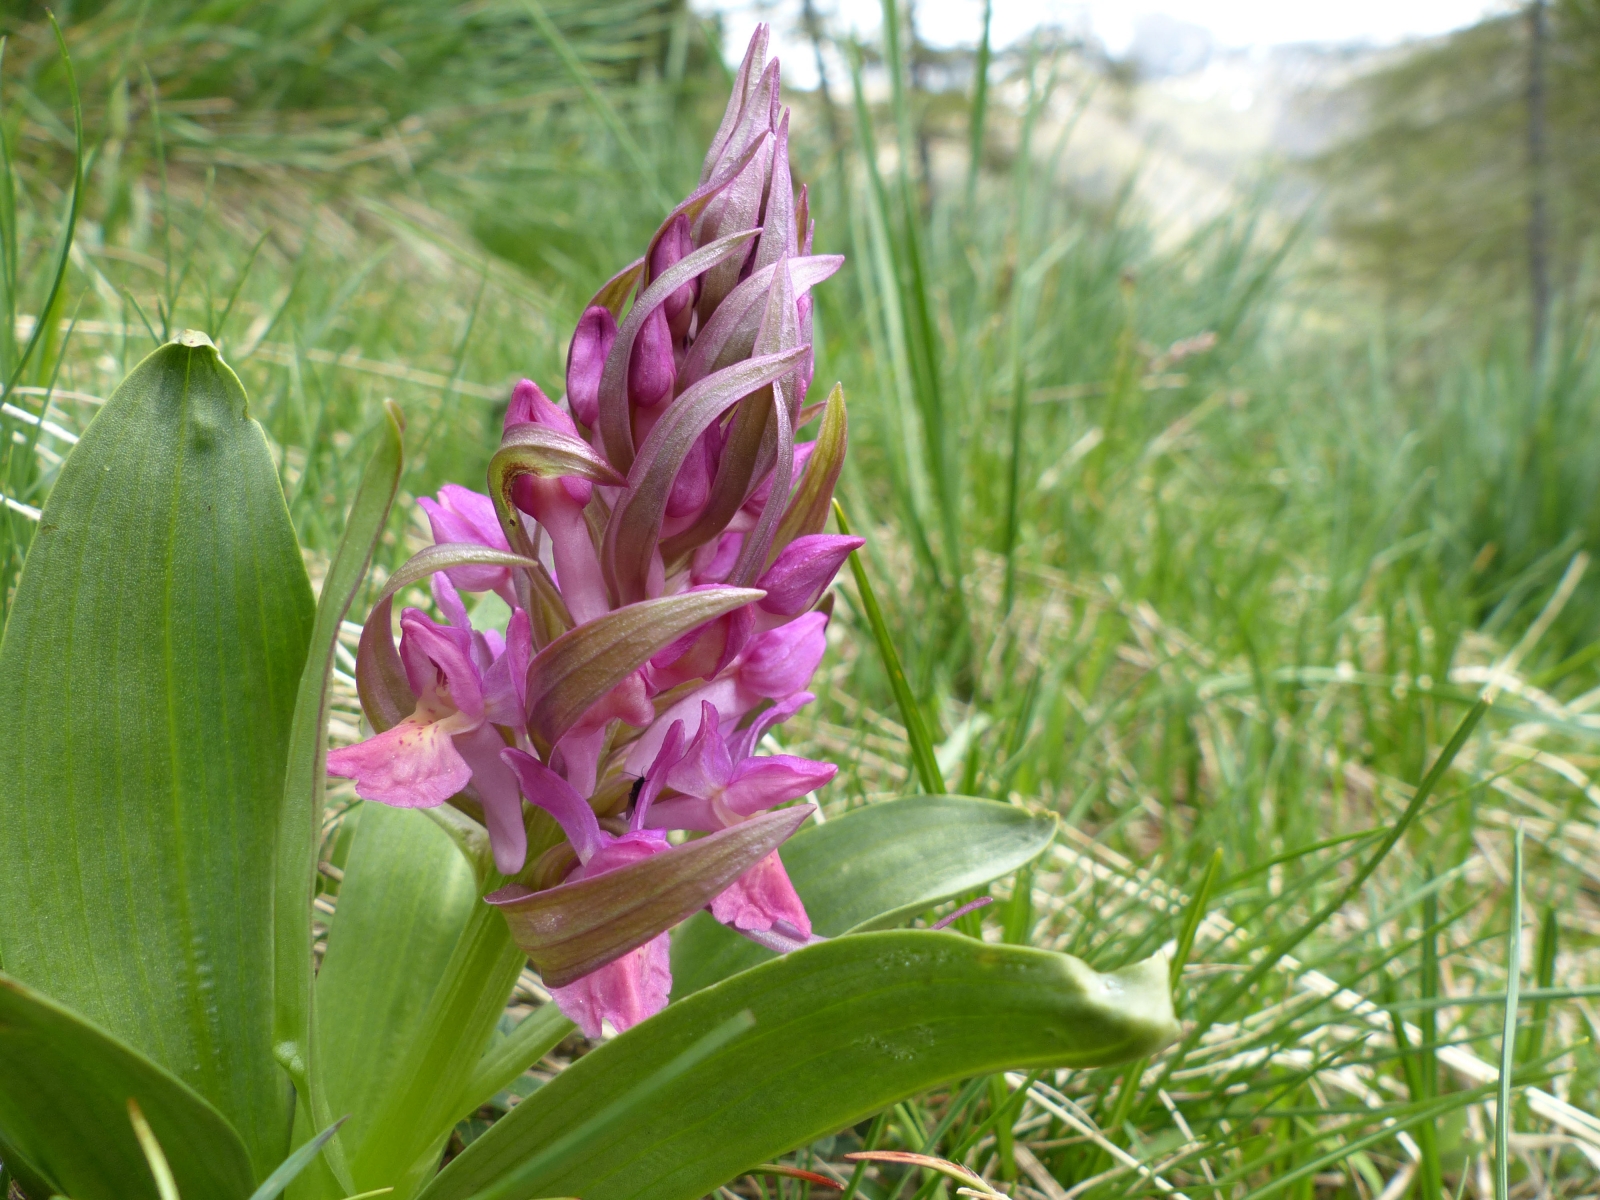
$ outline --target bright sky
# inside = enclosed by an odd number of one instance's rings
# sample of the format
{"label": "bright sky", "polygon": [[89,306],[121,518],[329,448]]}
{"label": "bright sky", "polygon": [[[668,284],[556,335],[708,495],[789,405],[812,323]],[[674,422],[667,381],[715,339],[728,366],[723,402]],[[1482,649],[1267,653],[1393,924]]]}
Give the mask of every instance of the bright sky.
{"label": "bright sky", "polygon": [[[993,38],[998,46],[1014,43],[1042,24],[1095,34],[1114,54],[1126,50],[1139,17],[1160,14],[1207,28],[1222,46],[1261,47],[1298,42],[1363,42],[1391,44],[1408,38],[1438,34],[1473,23],[1487,13],[1505,8],[1510,0],[994,0]],[[725,13],[730,46],[743,47],[756,21],[772,20],[786,77],[802,88],[814,84],[809,47],[799,36],[801,0],[698,0],[705,8]],[[980,30],[983,0],[916,0],[918,29],[928,42],[937,45],[974,44]],[[872,36],[881,24],[877,0],[814,0],[815,8],[832,27],[847,26],[863,36]]]}

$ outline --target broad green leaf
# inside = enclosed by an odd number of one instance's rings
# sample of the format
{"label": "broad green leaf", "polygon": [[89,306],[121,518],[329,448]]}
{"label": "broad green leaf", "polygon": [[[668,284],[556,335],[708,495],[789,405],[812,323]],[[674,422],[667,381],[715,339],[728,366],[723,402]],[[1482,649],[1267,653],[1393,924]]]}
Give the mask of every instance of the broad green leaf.
{"label": "broad green leaf", "polygon": [[275,971],[274,1051],[311,1107],[314,1126],[325,1129],[333,1117],[320,1093],[312,1088],[307,1051],[312,1035],[312,957],[311,912],[325,791],[328,688],[340,626],[364,578],[373,549],[385,526],[403,468],[403,420],[397,407],[388,402],[377,446],[363,474],[341,541],[322,584],[309,651],[300,679],[287,762],[275,880]]}
{"label": "broad green leaf", "polygon": [[[756,1164],[831,1133],[910,1094],[953,1080],[1022,1066],[1089,1067],[1123,1062],[1154,1051],[1176,1036],[1164,960],[1158,957],[1105,976],[1054,952],[990,944],[945,931],[873,932],[809,946],[697,993],[590,1053],[530,1096],[455,1159],[422,1194],[423,1200],[465,1200],[505,1179],[547,1145],[562,1142],[564,1152],[516,1189],[517,1198],[573,1194],[588,1200],[694,1200]],[[705,1036],[744,1011],[754,1016],[754,1026],[662,1085],[654,1080]],[[617,1120],[589,1123],[580,1137],[561,1142],[595,1113],[619,1112]],[[626,1105],[630,1092],[649,1086],[648,1104]]]}
{"label": "broad green leaf", "polygon": [[243,1143],[222,1115],[187,1085],[122,1042],[56,1002],[0,974],[0,1124],[6,1143],[58,1192],[80,1200],[158,1200],[157,1186],[129,1118],[128,1099],[134,1098],[163,1150],[181,1195],[196,1200],[245,1200],[253,1190],[253,1171]]}
{"label": "broad green leaf", "polygon": [[387,1093],[370,1123],[368,1133],[352,1157],[351,1170],[358,1188],[395,1187],[390,1200],[407,1200],[436,1169],[446,1137],[467,1111],[461,1108],[464,1087],[488,1045],[526,959],[513,942],[505,920],[492,906],[475,904],[409,1041],[394,1043],[389,1050],[397,1060],[389,1072]]}
{"label": "broad green leaf", "polygon": [[[363,805],[317,981],[317,1056],[313,1066],[333,1113],[351,1116],[340,1139],[354,1154],[364,1141],[405,1060],[404,1048],[417,1044],[433,997],[474,911],[481,905],[471,868],[446,833],[423,813],[368,803]],[[457,1065],[458,1084],[474,1066],[472,1059]]]}
{"label": "broad green leaf", "polygon": [[281,1163],[251,1196],[249,1200],[276,1200],[305,1170],[327,1142],[337,1134],[343,1123],[342,1119],[337,1121],[300,1147]]}
{"label": "broad green leaf", "polygon": [[[864,806],[801,832],[779,850],[786,869],[819,934],[832,937],[848,932],[894,927],[938,904],[985,885],[1024,866],[1047,849],[1057,828],[1054,815],[1032,813],[1012,805],[963,796],[918,796]],[[685,923],[673,936],[674,995],[679,998],[773,957],[772,953],[731,931],[703,912]]]}
{"label": "broad green leaf", "polygon": [[485,898],[501,910],[519,947],[528,955],[548,987],[565,987],[671,928],[705,906],[754,865],[780,846],[813,811],[807,804],[762,814],[676,848],[581,880],[536,892],[514,884]]}
{"label": "broad green leaf", "polygon": [[125,1041],[193,1087],[235,1125],[262,1177],[287,1153],[290,1096],[272,1052],[273,870],[291,721],[312,625],[312,596],[268,448],[237,379],[203,334],[188,333],[147,357],[115,391],[68,458],[41,517],[0,649],[0,707],[10,723],[0,746],[0,955],[8,972]]}

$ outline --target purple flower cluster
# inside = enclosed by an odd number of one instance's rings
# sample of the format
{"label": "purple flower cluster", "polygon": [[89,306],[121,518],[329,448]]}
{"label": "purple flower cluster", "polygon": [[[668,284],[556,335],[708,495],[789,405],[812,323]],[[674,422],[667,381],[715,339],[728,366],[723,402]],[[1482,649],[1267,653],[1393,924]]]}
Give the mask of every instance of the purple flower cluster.
{"label": "purple flower cluster", "polygon": [[[422,503],[437,543],[415,560],[444,622],[406,608],[396,655],[387,600],[369,618],[356,674],[375,737],[328,754],[329,774],[351,778],[362,798],[405,808],[454,804],[486,825],[496,868],[511,884],[488,899],[507,907],[556,898],[534,933],[519,936],[564,1011],[592,1037],[606,1020],[621,1031],[663,1008],[671,986],[666,928],[681,918],[685,888],[721,922],[779,950],[813,941],[810,922],[774,848],[801,818],[750,835],[763,814],[807,795],[834,777],[833,764],[756,752],[765,734],[814,698],[806,689],[825,649],[823,594],[858,539],[822,533],[846,444],[843,400],[837,390],[823,406],[818,440],[796,445],[794,431],[811,419],[811,288],[840,268],[840,257],[814,255],[806,190],[792,185],[777,60],[767,61],[765,26],[753,38],[695,190],[663,222],[642,257],[603,286],[582,314],[569,348],[564,401],[555,404],[529,379],[515,386],[485,494],[450,484]],[[640,886],[613,923],[573,907],[596,902],[583,884],[616,871]],[[494,592],[512,609],[505,632],[473,629],[460,594]],[[660,885],[659,857],[705,865],[689,884]],[[539,812],[552,816],[566,838],[530,859],[530,834],[551,841]],[[587,951],[561,960],[569,929],[586,929]],[[727,852],[684,853],[719,836]],[[668,841],[668,830],[695,831],[706,838]],[[559,962],[582,960],[575,978]]]}

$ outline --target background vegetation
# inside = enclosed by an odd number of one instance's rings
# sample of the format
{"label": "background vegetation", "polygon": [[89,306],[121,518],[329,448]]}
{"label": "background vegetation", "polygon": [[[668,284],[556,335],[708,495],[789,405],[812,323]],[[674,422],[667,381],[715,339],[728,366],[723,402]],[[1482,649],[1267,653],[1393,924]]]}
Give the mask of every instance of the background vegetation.
{"label": "background vegetation", "polygon": [[[1042,43],[994,58],[986,94],[962,70],[924,71],[902,21],[878,47],[841,47],[868,75],[796,96],[798,174],[811,182],[820,249],[849,254],[847,271],[818,294],[818,382],[845,382],[854,442],[843,493],[949,789],[1056,808],[1067,827],[1048,860],[968,930],[1070,950],[1103,969],[1145,956],[1205,912],[1179,993],[1190,1033],[1178,1048],[1131,1070],[962,1082],[796,1154],[821,1171],[863,1142],[963,1157],[1021,1195],[1348,1196],[1589,1195],[1600,1168],[1597,901],[1600,594],[1585,567],[1600,543],[1600,385],[1593,360],[1594,13],[1576,1],[1552,10],[1562,32],[1550,75],[1557,315],[1543,365],[1531,367],[1519,249],[1519,24],[1497,21],[1404,58],[1356,85],[1366,119],[1324,166],[1337,185],[1327,226],[1283,222],[1264,198],[1163,249],[1127,195],[1089,202],[1060,184],[1084,62],[1071,47]],[[674,0],[140,4],[114,0],[61,13],[82,103],[83,177],[74,188],[71,86],[49,28],[30,5],[8,8],[0,130],[11,169],[0,191],[0,368],[5,378],[0,595],[8,595],[60,454],[126,370],[172,330],[206,328],[241,374],[273,443],[293,517],[315,568],[336,538],[385,395],[407,411],[411,496],[482,477],[511,380],[524,373],[557,388],[572,320],[595,285],[638,253],[671,197],[690,186],[728,84],[717,29]],[[926,785],[850,582],[843,585],[818,703],[786,731],[795,749],[842,763],[824,799],[835,810]],[[1397,843],[1384,840],[1490,678],[1503,689]],[[853,1181],[862,1197],[942,1195],[938,1178],[885,1167]],[[426,538],[411,505],[399,504],[387,566]],[[572,1041],[518,1085],[524,1093],[585,1048]],[[809,1184],[745,1179],[734,1192],[798,1196]],[[1503,1052],[1516,1080],[1508,1106],[1495,1083]],[[1515,979],[1526,1001],[1508,1023],[1503,994]]]}

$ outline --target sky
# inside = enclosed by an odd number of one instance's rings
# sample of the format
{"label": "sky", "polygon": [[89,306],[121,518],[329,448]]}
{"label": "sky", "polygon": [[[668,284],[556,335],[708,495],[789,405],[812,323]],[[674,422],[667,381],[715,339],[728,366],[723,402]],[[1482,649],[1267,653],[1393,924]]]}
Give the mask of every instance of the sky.
{"label": "sky", "polygon": [[[1469,24],[1506,6],[1509,0],[994,0],[993,39],[998,47],[1014,43],[1042,24],[1095,35],[1114,55],[1126,51],[1141,16],[1162,15],[1206,28],[1223,47],[1258,48],[1297,42],[1364,42],[1382,45],[1443,33]],[[757,20],[772,20],[787,79],[797,86],[810,87],[814,82],[808,45],[798,42],[800,0],[699,0],[700,6],[725,14],[730,46],[743,46]],[[916,0],[918,31],[929,44],[944,46],[975,43],[981,26],[983,0]],[[861,36],[872,36],[880,26],[877,0],[813,0],[816,9],[831,26],[851,28]]]}

